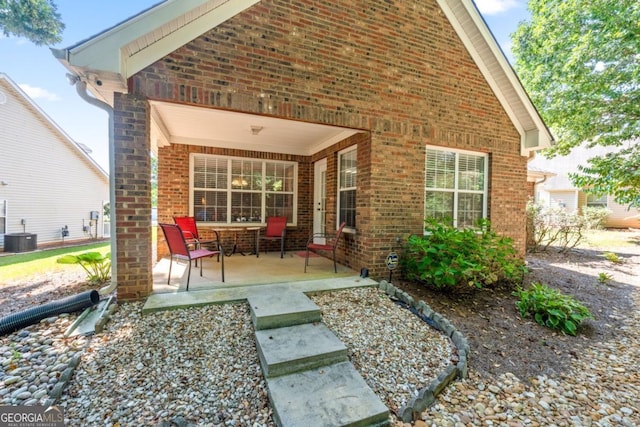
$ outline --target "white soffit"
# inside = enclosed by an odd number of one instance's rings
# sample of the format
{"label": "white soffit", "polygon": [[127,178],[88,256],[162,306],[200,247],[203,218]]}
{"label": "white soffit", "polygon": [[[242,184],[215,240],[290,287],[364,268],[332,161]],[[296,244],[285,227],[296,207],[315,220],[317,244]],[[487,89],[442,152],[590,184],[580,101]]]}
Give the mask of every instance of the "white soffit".
{"label": "white soffit", "polygon": [[[259,0],[210,0],[205,2],[192,0],[192,3],[203,3],[184,14],[172,19],[143,36],[134,39],[122,48],[122,55],[125,59],[124,71],[128,77],[133,75],[159,59],[173,52],[177,46],[182,46],[222,23],[251,6],[259,2]],[[184,7],[185,0],[179,0],[180,6]]]}
{"label": "white soffit", "polygon": [[553,143],[553,138],[534,106],[512,68],[471,0],[436,0],[454,28],[500,102],[521,136],[521,154],[526,156],[529,151],[550,147]]}
{"label": "white soffit", "polygon": [[112,92],[127,92],[127,79],[151,64],[251,6],[260,0],[166,0],[119,24],[73,46],[63,49],[52,49],[53,53],[70,71],[85,78],[90,89],[100,98],[112,104]]}
{"label": "white soffit", "polygon": [[[355,129],[345,128],[229,111],[156,101],[150,101],[152,108],[152,144],[161,147],[169,143],[240,149],[261,152],[270,152],[308,156],[362,131]],[[256,134],[252,134],[252,127],[262,128]]]}

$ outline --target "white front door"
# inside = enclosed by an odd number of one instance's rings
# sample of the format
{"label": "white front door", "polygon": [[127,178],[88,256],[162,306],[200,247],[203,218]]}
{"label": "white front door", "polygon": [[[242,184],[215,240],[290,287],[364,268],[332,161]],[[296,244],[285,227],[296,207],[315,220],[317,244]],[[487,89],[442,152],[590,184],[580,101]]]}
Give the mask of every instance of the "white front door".
{"label": "white front door", "polygon": [[[327,163],[326,158],[318,161],[314,164],[314,204],[313,227],[313,234],[326,234],[326,187],[327,189],[326,180]],[[315,243],[324,244],[326,239],[322,238],[317,238],[313,240]]]}

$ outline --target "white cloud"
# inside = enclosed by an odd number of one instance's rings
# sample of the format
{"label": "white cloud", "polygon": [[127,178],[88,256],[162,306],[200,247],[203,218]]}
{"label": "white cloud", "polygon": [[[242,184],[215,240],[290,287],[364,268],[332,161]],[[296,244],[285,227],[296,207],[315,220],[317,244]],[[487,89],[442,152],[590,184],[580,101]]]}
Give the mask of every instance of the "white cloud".
{"label": "white cloud", "polygon": [[502,13],[519,6],[517,0],[475,0],[475,3],[479,10],[483,15],[494,15]]}
{"label": "white cloud", "polygon": [[60,99],[57,94],[50,92],[45,89],[37,87],[32,86],[27,84],[19,84],[19,87],[32,99],[44,99],[50,101],[57,101]]}

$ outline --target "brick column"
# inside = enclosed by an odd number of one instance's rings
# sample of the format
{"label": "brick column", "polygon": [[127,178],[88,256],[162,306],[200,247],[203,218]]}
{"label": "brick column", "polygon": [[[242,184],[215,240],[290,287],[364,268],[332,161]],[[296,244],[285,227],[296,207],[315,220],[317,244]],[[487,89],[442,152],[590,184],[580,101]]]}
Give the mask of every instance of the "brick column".
{"label": "brick column", "polygon": [[114,100],[115,185],[115,230],[117,242],[117,254],[112,254],[117,260],[117,292],[119,300],[135,300],[144,298],[152,292],[152,273],[151,210],[151,167],[149,130],[150,126],[150,107],[145,97],[116,93]]}

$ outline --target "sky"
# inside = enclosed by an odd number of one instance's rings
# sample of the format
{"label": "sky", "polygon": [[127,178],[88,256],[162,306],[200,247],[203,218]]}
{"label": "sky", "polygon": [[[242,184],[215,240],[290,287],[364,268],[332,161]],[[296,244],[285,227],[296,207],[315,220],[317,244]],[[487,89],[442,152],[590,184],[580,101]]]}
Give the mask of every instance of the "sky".
{"label": "sky", "polygon": [[[65,75],[67,71],[59,61],[55,59],[48,46],[37,46],[23,38],[0,36],[0,72],[4,73],[26,93],[72,140],[84,144],[92,150],[91,155],[104,170],[108,172],[108,120],[106,112],[85,102],[68,83]],[[62,42],[52,47],[59,48],[66,48],[90,37],[122,21],[159,2],[159,0],[53,0],[65,26]],[[475,0],[486,23],[510,61],[510,34],[516,31],[519,22],[528,19],[527,0]]]}

